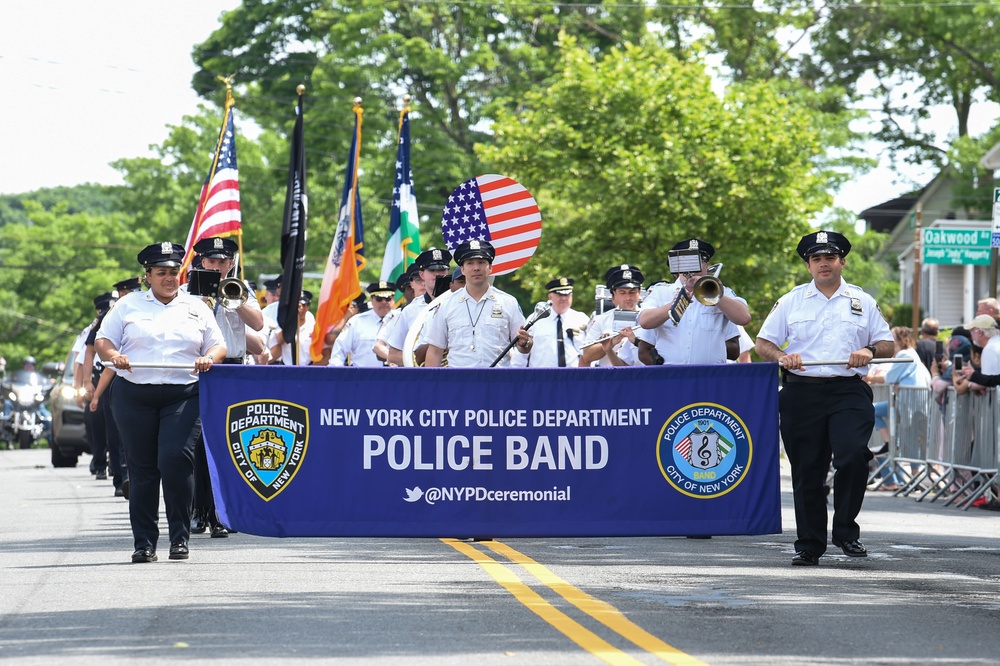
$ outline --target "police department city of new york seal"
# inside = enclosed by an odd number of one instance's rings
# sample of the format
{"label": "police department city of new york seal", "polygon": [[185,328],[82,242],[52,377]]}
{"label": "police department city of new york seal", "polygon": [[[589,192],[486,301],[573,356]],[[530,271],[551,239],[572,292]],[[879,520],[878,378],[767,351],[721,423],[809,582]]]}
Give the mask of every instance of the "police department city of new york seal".
{"label": "police department city of new york seal", "polygon": [[227,414],[227,439],[232,460],[245,482],[265,501],[269,501],[287,488],[299,470],[306,454],[309,436],[308,410],[300,405],[282,400],[254,400],[230,405]]}
{"label": "police department city of new york seal", "polygon": [[659,434],[656,451],[659,468],[670,485],[683,494],[700,499],[710,499],[729,493],[745,478],[752,462],[752,438],[744,423],[736,413],[724,406],[714,403],[702,402],[688,405],[678,410],[666,421]]}

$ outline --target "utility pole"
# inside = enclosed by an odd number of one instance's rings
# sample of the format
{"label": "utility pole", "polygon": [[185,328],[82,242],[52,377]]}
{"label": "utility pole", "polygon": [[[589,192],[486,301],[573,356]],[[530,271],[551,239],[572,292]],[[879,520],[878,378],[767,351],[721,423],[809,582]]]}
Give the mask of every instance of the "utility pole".
{"label": "utility pole", "polygon": [[921,234],[922,212],[922,203],[918,202],[916,208],[916,216],[914,240],[914,258],[913,281],[911,329],[915,335],[920,325],[920,285],[921,263]]}

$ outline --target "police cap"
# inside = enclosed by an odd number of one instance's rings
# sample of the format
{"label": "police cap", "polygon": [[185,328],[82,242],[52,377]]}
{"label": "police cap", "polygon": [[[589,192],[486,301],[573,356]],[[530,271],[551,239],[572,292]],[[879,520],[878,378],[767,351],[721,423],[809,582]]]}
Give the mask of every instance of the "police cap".
{"label": "police cap", "polygon": [[446,250],[435,248],[431,248],[421,253],[416,259],[414,263],[418,270],[448,269],[452,258],[451,253]]}
{"label": "police cap", "polygon": [[466,261],[472,259],[483,259],[487,261],[492,265],[495,257],[495,249],[492,244],[484,240],[477,240],[473,239],[463,243],[456,247],[455,254],[456,262],[460,265]]}
{"label": "police cap", "polygon": [[311,302],[313,297],[313,293],[307,290],[302,290],[299,300],[299,303],[308,305],[312,303]]}
{"label": "police cap", "polygon": [[644,275],[638,267],[626,264],[610,268],[606,273],[604,277],[607,288],[613,291],[618,288],[641,288],[644,279]]}
{"label": "police cap", "polygon": [[845,258],[851,249],[851,244],[845,236],[837,232],[821,230],[804,236],[797,245],[797,252],[806,262],[810,256],[820,254],[834,254]]}
{"label": "police cap", "polygon": [[686,250],[697,250],[705,262],[709,261],[716,252],[715,248],[708,242],[695,238],[691,238],[678,242],[671,249],[675,251]]}
{"label": "police cap", "polygon": [[369,284],[366,290],[370,296],[393,297],[396,290],[396,285],[387,281],[377,281]]}
{"label": "police cap", "polygon": [[135,291],[141,289],[139,277],[131,277],[115,283],[113,286],[119,293]]}
{"label": "police cap", "polygon": [[555,293],[563,295],[573,294],[573,286],[575,281],[571,278],[560,277],[549,281],[545,286],[549,294],[550,293]]}
{"label": "police cap", "polygon": [[110,292],[106,292],[94,298],[93,301],[95,309],[100,313],[107,311],[115,300],[114,295]]}
{"label": "police cap", "polygon": [[238,250],[238,244],[233,240],[229,238],[217,237],[209,237],[198,241],[194,246],[194,251],[198,254],[204,257],[213,258],[232,259]]}
{"label": "police cap", "polygon": [[404,291],[406,287],[408,287],[417,273],[418,272],[416,264],[411,264],[401,276],[397,279],[396,288],[399,291]]}
{"label": "police cap", "polygon": [[174,267],[180,267],[183,262],[185,254],[185,248],[179,244],[166,241],[152,244],[143,249],[137,256],[137,261],[146,268],[157,266]]}

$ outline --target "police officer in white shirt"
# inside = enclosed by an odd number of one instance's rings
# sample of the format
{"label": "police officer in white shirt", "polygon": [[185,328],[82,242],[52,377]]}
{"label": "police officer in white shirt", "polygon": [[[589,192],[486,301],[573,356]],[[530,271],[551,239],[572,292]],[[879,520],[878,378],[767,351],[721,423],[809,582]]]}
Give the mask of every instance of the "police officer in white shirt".
{"label": "police officer in white shirt", "polygon": [[[783,387],[779,394],[780,431],[791,468],[797,533],[793,565],[814,566],[827,549],[827,494],[824,485],[831,461],[835,467],[832,542],[850,557],[866,557],[857,520],[865,494],[871,454],[867,446],[875,423],[872,389],[862,379],[872,358],[890,358],[895,351],[891,332],[873,298],[856,286],[846,283],[841,276],[851,244],[843,235],[830,231],[819,231],[801,238],[796,251],[805,261],[814,281],[797,287],[778,300],[757,335],[756,350],[761,359],[778,362],[782,366]],[[804,366],[803,362],[847,359],[846,365]]]}
{"label": "police officer in white shirt", "polygon": [[[405,303],[394,309],[384,318],[377,334],[373,350],[375,356],[387,366],[393,366],[397,364],[389,362],[389,347],[388,340],[394,327],[398,322],[402,313],[411,301],[416,300],[415,291],[419,292],[419,296],[423,296],[423,281],[413,281],[416,274],[415,264],[411,264],[397,280],[395,286],[396,291],[404,294]],[[411,298],[405,298],[408,293]],[[402,358],[401,351],[398,358]]]}
{"label": "police officer in white shirt", "polygon": [[370,309],[351,317],[333,344],[329,365],[334,366],[383,367],[384,363],[377,358],[373,349],[376,338],[383,321],[393,308],[395,293],[395,284],[385,281],[380,281],[369,284],[367,290],[370,296]]}
{"label": "police officer in white shirt", "polygon": [[[186,249],[177,243],[163,242],[148,246],[138,254],[150,291],[126,294],[106,316],[94,342],[102,361],[115,367],[118,377],[111,395],[113,412],[127,455],[130,483],[129,512],[134,540],[133,564],[157,560],[159,498],[161,481],[170,540],[170,559],[187,559],[194,488],[194,446],[201,432],[198,391],[198,375],[226,358],[224,338],[211,312],[202,300],[180,290],[179,271]],[[131,363],[181,365],[177,368],[133,368]]]}
{"label": "police officer in white shirt", "polygon": [[[644,275],[638,267],[626,264],[611,267],[605,274],[605,283],[611,294],[615,308],[594,317],[587,329],[585,347],[582,352],[579,363],[581,367],[591,366],[596,361],[601,367],[641,365],[638,360],[636,344],[637,340],[635,330],[639,324],[629,325],[625,318],[632,318],[633,322],[638,313],[638,306]],[[594,342],[603,338],[601,343]]]}
{"label": "police officer in white shirt", "polygon": [[[387,340],[389,364],[404,366],[402,351],[408,332],[420,313],[434,298],[434,291],[437,277],[450,275],[449,265],[453,257],[449,251],[436,248],[431,248],[422,252],[415,260],[416,272],[410,280],[415,289],[415,298],[407,304],[389,331]],[[416,296],[418,285],[422,288],[424,293],[420,296]]]}
{"label": "police officer in white shirt", "polygon": [[574,279],[561,277],[549,281],[546,285],[549,300],[552,304],[551,314],[535,323],[531,332],[532,346],[530,351],[523,355],[514,356],[511,360],[512,367],[579,367],[580,347],[584,340],[589,317],[583,313],[572,309]]}
{"label": "police officer in white shirt", "polygon": [[[255,331],[263,330],[264,320],[259,303],[250,288],[249,282],[243,281],[248,293],[248,297],[245,303],[234,309],[230,310],[223,307],[217,298],[214,303],[214,314],[225,339],[228,355],[223,363],[230,364],[244,364],[246,356],[246,325]],[[230,238],[210,237],[198,241],[194,246],[194,252],[200,256],[203,269],[219,271],[222,280],[233,276],[229,274],[233,271],[235,256],[238,250],[238,244]]]}
{"label": "police officer in white shirt", "polygon": [[[653,346],[666,364],[724,364],[728,358],[737,359],[739,332],[736,326],[749,324],[751,317],[745,300],[736,296],[732,289],[725,287],[717,304],[713,306],[703,304],[693,297],[693,288],[698,278],[707,275],[710,260],[715,254],[714,246],[695,237],[676,243],[671,252],[693,252],[700,256],[700,268],[676,276],[675,282],[657,284],[651,288],[640,309],[639,322],[642,330],[638,331],[640,360],[647,365],[654,364],[649,350]],[[689,304],[681,312],[678,322],[676,315],[678,298]]]}
{"label": "police officer in white shirt", "polygon": [[[489,367],[513,339],[518,339],[513,348],[524,355],[532,348],[528,332],[523,328],[524,318],[516,299],[491,285],[489,279],[495,254],[493,246],[488,241],[472,240],[461,244],[455,249],[455,258],[466,278],[466,286],[455,292],[442,304],[434,317],[425,327],[424,338],[428,344],[425,367],[441,367],[446,351],[448,368]],[[498,365],[507,365],[506,356]]]}

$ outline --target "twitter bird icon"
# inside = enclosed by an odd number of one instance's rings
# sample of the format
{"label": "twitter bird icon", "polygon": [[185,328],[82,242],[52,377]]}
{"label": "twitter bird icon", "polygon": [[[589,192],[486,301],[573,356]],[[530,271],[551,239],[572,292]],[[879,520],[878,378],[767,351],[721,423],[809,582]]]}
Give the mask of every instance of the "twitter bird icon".
{"label": "twitter bird icon", "polygon": [[417,486],[412,489],[406,489],[406,494],[404,500],[408,502],[415,502],[421,499],[425,492]]}

